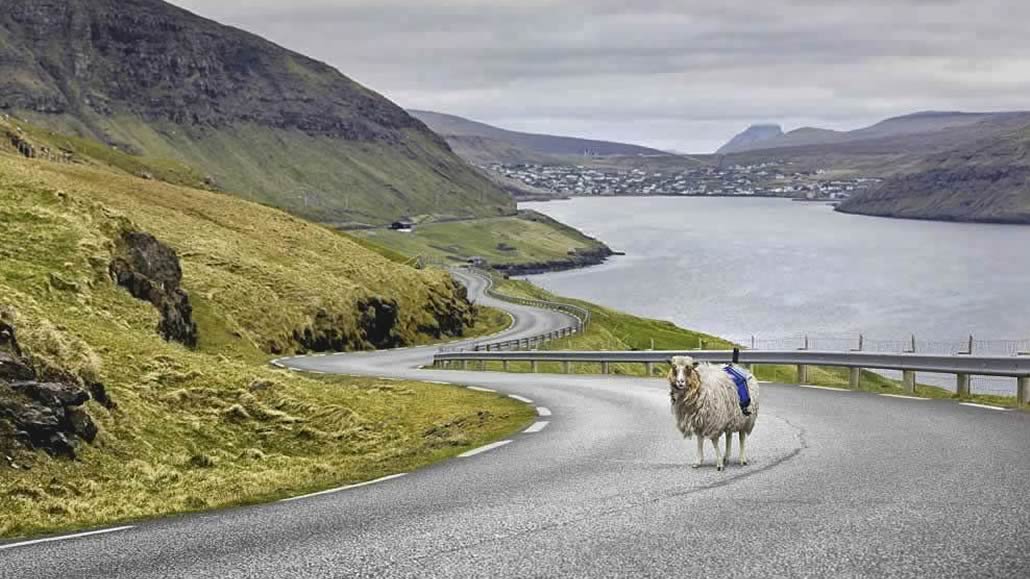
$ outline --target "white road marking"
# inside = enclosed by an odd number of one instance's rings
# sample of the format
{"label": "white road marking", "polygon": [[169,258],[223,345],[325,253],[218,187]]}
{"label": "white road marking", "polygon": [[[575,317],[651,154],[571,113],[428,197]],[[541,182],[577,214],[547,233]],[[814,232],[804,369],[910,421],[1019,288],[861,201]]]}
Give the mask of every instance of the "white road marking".
{"label": "white road marking", "polygon": [[64,540],[117,532],[128,530],[134,528],[134,526],[124,526],[114,528],[92,531],[54,537],[26,541],[15,543],[0,545],[0,550],[4,550],[19,547]]}
{"label": "white road marking", "polygon": [[549,423],[548,421],[538,421],[533,424],[529,427],[524,430],[523,433],[535,433],[539,432],[545,428]]}
{"label": "white road marking", "polygon": [[518,395],[510,394],[509,397],[515,400],[523,402],[528,404],[532,404],[533,400],[523,397]]}
{"label": "white road marking", "polygon": [[548,408],[544,407],[537,407],[537,414],[542,417],[547,417],[552,415],[551,411]]}
{"label": "white road marking", "polygon": [[485,388],[473,386],[467,386],[466,389],[482,392],[492,393],[496,393],[496,390]]}
{"label": "white road marking", "polygon": [[831,391],[840,392],[849,392],[851,391],[843,388],[830,387],[811,385],[799,385],[799,387],[813,389],[827,390]]}
{"label": "white road marking", "polygon": [[307,373],[314,374],[320,374],[318,375],[326,374],[326,373],[322,371],[312,370],[307,370]]}
{"label": "white road marking", "polygon": [[372,480],[345,486],[303,495],[282,499],[278,502],[288,502],[311,497],[334,493],[351,489],[370,485],[402,477],[409,473],[399,473]]}
{"label": "white road marking", "polygon": [[459,458],[466,458],[500,447],[512,442],[511,440],[504,440],[496,442],[474,449],[458,455]]}
{"label": "white road marking", "polygon": [[451,382],[441,381],[428,381],[427,383],[433,384],[444,385],[452,385],[452,383]]}
{"label": "white road marking", "polygon": [[1001,411],[1009,411],[1010,409],[1006,408],[974,403],[968,402],[960,402],[960,405],[971,407],[986,409]]}
{"label": "white road marking", "polygon": [[278,360],[274,360],[273,362],[272,360],[272,365],[273,365],[280,368],[284,368],[286,366]]}
{"label": "white road marking", "polygon": [[896,394],[882,393],[879,395],[883,396],[895,398],[923,401],[929,400],[926,398],[912,396],[902,395]]}

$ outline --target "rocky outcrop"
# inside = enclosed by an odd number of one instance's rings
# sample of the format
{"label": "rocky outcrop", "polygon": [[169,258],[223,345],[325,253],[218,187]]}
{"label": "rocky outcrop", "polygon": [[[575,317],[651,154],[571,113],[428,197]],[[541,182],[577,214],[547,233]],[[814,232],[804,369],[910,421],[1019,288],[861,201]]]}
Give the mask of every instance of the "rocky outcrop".
{"label": "rocky outcrop", "polygon": [[76,456],[75,446],[80,439],[90,443],[97,437],[98,429],[83,405],[90,399],[90,394],[72,381],[60,382],[40,380],[36,372],[23,357],[12,326],[0,322],[0,437],[9,439],[0,441],[0,447],[8,448],[12,442],[33,449],[41,449],[52,455],[72,458]]}
{"label": "rocky outcrop", "polygon": [[160,335],[167,340],[179,342],[191,348],[197,345],[198,329],[192,318],[192,309],[187,292],[181,288],[182,272],[178,256],[173,249],[162,243],[147,232],[131,231],[123,234],[117,245],[116,254],[109,266],[110,275],[119,285],[125,288],[136,298],[150,302],[162,315],[157,329]]}
{"label": "rocky outcrop", "polygon": [[359,301],[356,306],[357,311],[356,316],[358,323],[357,333],[347,330],[350,326],[348,318],[353,318],[354,314],[334,314],[324,309],[317,311],[308,327],[294,331],[293,338],[303,351],[345,351],[357,349],[388,348],[398,346],[401,342],[394,331],[397,320],[398,308],[397,303],[393,300],[376,297],[371,297]]}

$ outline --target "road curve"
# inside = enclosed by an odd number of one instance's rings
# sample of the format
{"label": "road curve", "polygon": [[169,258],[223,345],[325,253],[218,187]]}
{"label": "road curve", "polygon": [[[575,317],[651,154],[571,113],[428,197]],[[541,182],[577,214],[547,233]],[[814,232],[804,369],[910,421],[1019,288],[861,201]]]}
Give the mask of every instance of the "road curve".
{"label": "road curve", "polygon": [[[151,521],[120,532],[0,549],[0,577],[69,577],[554,576],[748,576],[821,575],[872,576],[1022,576],[1030,566],[1030,418],[1026,414],[960,406],[952,402],[899,399],[854,392],[767,385],[762,390],[762,413],[750,446],[750,466],[688,468],[693,447],[678,437],[668,411],[667,387],[659,380],[593,376],[525,375],[416,369],[431,359],[433,346],[382,352],[284,360],[293,369],[444,381],[519,395],[546,409],[534,433],[517,434],[505,445],[375,484],[292,501]],[[481,295],[482,279],[464,279],[479,302],[511,311],[517,323],[506,333],[516,338],[561,326],[563,314],[497,303]]]}

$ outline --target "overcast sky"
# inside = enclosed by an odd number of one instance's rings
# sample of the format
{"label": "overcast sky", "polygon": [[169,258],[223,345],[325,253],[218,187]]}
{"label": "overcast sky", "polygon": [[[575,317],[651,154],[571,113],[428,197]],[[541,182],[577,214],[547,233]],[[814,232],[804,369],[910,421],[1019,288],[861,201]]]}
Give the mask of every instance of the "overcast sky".
{"label": "overcast sky", "polygon": [[737,2],[666,0],[172,0],[176,5],[261,35],[287,47],[326,62],[405,107],[452,113],[512,129],[626,141],[685,152],[710,152],[752,122],[776,122],[788,129],[806,125],[845,129],[856,128],[893,115],[922,110],[1030,110],[1030,0],[753,0]]}

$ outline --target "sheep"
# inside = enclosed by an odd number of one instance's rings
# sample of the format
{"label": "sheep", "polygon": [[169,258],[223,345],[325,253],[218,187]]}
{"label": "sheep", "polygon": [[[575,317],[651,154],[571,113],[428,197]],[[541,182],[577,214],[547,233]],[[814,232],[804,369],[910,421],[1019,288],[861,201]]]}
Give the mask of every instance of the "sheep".
{"label": "sheep", "polygon": [[[746,438],[753,430],[758,414],[758,385],[753,376],[747,373],[747,386],[751,401],[747,409],[749,414],[745,415],[740,406],[740,400],[735,383],[722,366],[698,363],[688,356],[674,356],[670,361],[671,367],[668,376],[672,411],[676,419],[677,426],[685,438],[697,436],[697,459],[692,465],[695,469],[703,463],[704,438],[710,439],[715,449],[717,470],[721,470],[731,451],[732,433],[737,431],[740,447],[739,461],[741,465],[747,465]],[[720,455],[719,437],[726,434],[725,455]]]}

